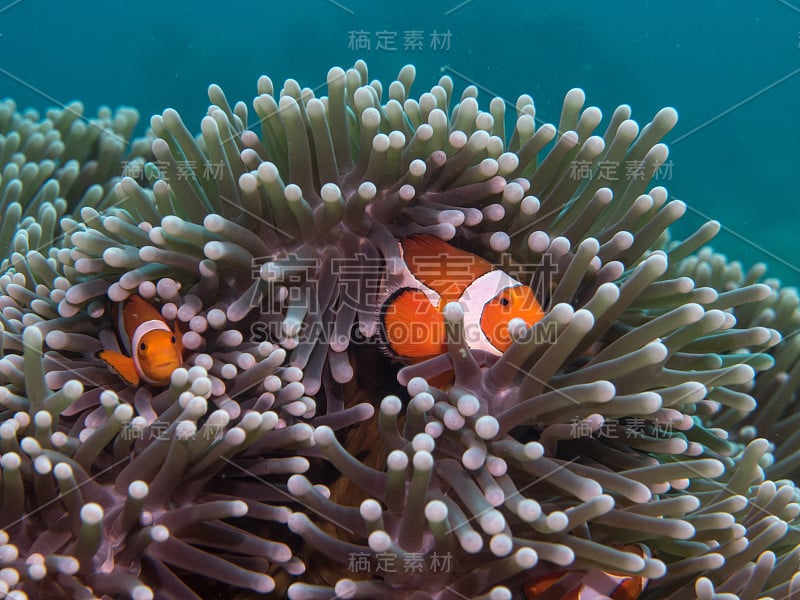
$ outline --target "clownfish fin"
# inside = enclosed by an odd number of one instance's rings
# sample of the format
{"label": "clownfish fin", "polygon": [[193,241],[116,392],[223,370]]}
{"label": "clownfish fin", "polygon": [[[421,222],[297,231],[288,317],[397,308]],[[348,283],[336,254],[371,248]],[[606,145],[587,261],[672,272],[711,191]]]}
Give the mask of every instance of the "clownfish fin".
{"label": "clownfish fin", "polygon": [[455,372],[451,370],[426,378],[426,380],[430,386],[442,389],[449,389],[455,382]]}
{"label": "clownfish fin", "polygon": [[444,322],[442,315],[423,291],[411,288],[400,288],[382,306],[380,318],[381,331],[385,344],[393,355],[402,358],[414,359],[415,362],[444,353],[447,349]]}
{"label": "clownfish fin", "polygon": [[134,386],[138,386],[140,381],[140,376],[136,370],[134,360],[120,353],[109,350],[102,350],[95,355],[102,360],[119,376],[128,384]]}
{"label": "clownfish fin", "polygon": [[533,578],[525,584],[525,594],[526,600],[534,600],[549,590],[565,577],[565,572],[555,572]]}
{"label": "clownfish fin", "polygon": [[476,279],[492,270],[492,264],[476,255],[459,249],[432,235],[414,235],[403,240],[402,245],[404,261],[414,276],[427,287],[437,292],[442,297],[442,306],[448,302],[457,300],[468,286]]}
{"label": "clownfish fin", "polygon": [[121,303],[112,303],[111,313],[113,322],[116,328],[116,333],[120,348],[121,350],[131,356],[131,341],[125,328],[124,317],[124,313]]}

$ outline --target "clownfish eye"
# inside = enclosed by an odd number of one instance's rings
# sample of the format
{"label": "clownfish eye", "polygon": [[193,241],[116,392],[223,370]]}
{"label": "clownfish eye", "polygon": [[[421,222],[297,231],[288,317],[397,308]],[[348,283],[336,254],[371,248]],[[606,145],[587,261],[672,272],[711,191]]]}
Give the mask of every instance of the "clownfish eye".
{"label": "clownfish eye", "polygon": [[140,345],[140,349],[141,351],[145,351],[146,349],[146,345],[143,341]]}
{"label": "clownfish eye", "polygon": [[504,306],[508,306],[510,302],[508,298],[504,297],[501,297],[499,301],[500,305],[506,307]]}
{"label": "clownfish eye", "polygon": [[174,344],[176,343],[176,338],[173,334],[173,336],[171,336],[171,343]]}

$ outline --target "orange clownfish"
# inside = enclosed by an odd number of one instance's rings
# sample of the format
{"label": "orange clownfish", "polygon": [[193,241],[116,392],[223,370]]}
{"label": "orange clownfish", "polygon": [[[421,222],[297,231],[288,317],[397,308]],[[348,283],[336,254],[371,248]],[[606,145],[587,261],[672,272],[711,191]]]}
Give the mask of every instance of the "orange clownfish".
{"label": "orange clownfish", "polygon": [[406,362],[418,362],[445,353],[447,349],[443,309],[447,303],[456,302],[463,308],[465,337],[470,348],[500,355],[513,343],[507,327],[513,318],[521,318],[529,327],[544,317],[544,312],[530,287],[519,282],[481,257],[456,248],[434,236],[418,235],[404,239],[400,244],[401,253],[406,264],[401,285],[380,305],[380,330],[387,352]]}
{"label": "orange clownfish", "polygon": [[[561,571],[535,578],[527,582],[524,588],[526,600],[603,600],[607,599],[616,600],[637,600],[646,588],[648,580],[643,576],[615,574],[605,571],[596,569],[585,572],[573,571]],[[650,556],[649,550],[643,546],[636,544],[622,547],[624,550],[635,552],[645,558]]]}
{"label": "orange clownfish", "polygon": [[154,386],[164,386],[169,383],[172,372],[183,364],[181,334],[176,325],[171,329],[158,310],[138,295],[134,295],[125,301],[121,311],[116,304],[112,312],[117,322],[119,336],[129,356],[110,350],[99,351],[96,356],[102,360],[127,383],[133,386],[139,385],[141,379]]}

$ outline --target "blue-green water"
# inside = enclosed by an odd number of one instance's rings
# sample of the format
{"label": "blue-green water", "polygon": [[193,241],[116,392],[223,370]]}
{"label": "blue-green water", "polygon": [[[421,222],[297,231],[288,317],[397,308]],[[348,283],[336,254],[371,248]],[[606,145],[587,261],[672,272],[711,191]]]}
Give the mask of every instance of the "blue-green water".
{"label": "blue-green water", "polygon": [[796,180],[800,155],[800,123],[795,112],[800,91],[800,1],[764,0],[755,3],[735,1],[603,2],[553,0],[532,2],[444,1],[387,2],[304,0],[292,3],[226,1],[109,3],[105,2],[53,3],[40,0],[0,0],[0,97],[13,96],[20,106],[40,108],[80,98],[92,113],[100,104],[136,106],[145,118],[170,106],[179,110],[188,124],[197,128],[208,102],[204,92],[210,82],[220,83],[230,99],[252,100],[258,75],[268,74],[277,82],[291,76],[312,89],[323,82],[328,68],[365,58],[374,77],[390,82],[402,65],[411,62],[418,66],[417,92],[431,88],[444,68],[461,88],[471,82],[513,101],[521,92],[533,95],[539,118],[556,123],[564,93],[572,87],[583,87],[590,103],[599,106],[607,117],[619,103],[629,103],[641,125],[661,106],[676,106],[681,120],[669,138],[672,166],[660,182],[692,208],[677,231],[688,231],[709,217],[720,219],[726,228],[712,245],[747,264],[763,260],[770,264],[770,273],[795,286],[800,280],[800,253],[796,248],[800,196]]}

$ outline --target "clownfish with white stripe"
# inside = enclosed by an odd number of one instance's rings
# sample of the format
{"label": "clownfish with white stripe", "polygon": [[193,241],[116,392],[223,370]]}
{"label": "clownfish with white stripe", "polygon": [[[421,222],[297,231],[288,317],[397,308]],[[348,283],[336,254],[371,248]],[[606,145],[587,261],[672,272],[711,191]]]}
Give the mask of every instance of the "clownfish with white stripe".
{"label": "clownfish with white stripe", "polygon": [[428,235],[417,235],[406,238],[399,245],[406,266],[401,282],[382,304],[380,310],[380,330],[384,345],[389,354],[404,362],[416,363],[444,353],[447,349],[443,309],[449,302],[457,302],[464,309],[464,330],[468,346],[474,350],[482,350],[494,355],[501,355],[513,343],[507,326],[512,319],[520,318],[530,327],[545,315],[532,289],[518,281],[479,256],[456,248],[434,236]]}
{"label": "clownfish with white stripe", "polygon": [[142,380],[150,385],[162,387],[168,385],[173,371],[183,365],[181,335],[176,322],[173,328],[169,326],[158,310],[138,295],[133,295],[123,303],[122,310],[115,304],[111,312],[117,323],[118,336],[129,355],[110,350],[100,350],[96,356],[102,360],[129,385],[138,386]]}

